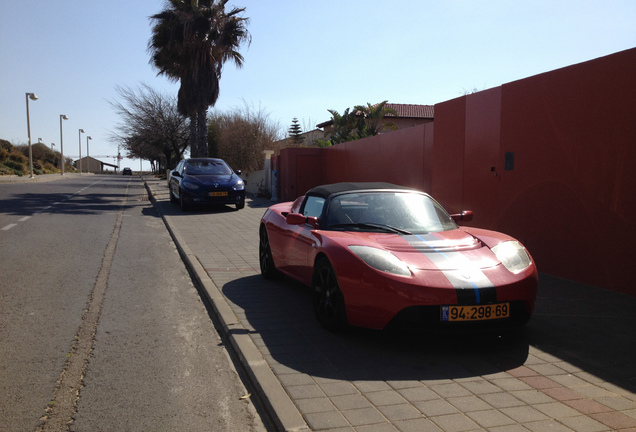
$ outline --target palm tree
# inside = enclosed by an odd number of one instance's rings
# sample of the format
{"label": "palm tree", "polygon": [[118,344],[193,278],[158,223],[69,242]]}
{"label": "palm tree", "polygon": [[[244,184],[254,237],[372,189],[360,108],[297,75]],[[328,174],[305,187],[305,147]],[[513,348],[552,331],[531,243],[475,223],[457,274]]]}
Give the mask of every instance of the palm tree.
{"label": "palm tree", "polygon": [[377,135],[384,130],[396,130],[397,126],[394,123],[385,121],[384,119],[387,115],[398,116],[397,112],[393,109],[385,106],[389,102],[386,100],[374,105],[367,103],[367,106],[355,106],[354,108],[357,112],[357,114],[363,116],[366,132],[366,136],[373,136]]}
{"label": "palm tree", "polygon": [[249,19],[240,16],[246,9],[233,7],[229,12],[224,11],[227,0],[168,0],[165,9],[161,12],[150,17],[154,22],[148,48],[151,58],[150,63],[159,70],[158,75],[165,75],[171,80],[180,82],[177,101],[179,112],[190,119],[190,131],[191,153],[192,157],[208,157],[207,134],[207,111],[209,106],[214,106],[219,96],[219,84],[224,63],[231,59],[239,69],[244,64],[244,57],[237,51],[243,42],[251,43],[251,38],[246,28]]}

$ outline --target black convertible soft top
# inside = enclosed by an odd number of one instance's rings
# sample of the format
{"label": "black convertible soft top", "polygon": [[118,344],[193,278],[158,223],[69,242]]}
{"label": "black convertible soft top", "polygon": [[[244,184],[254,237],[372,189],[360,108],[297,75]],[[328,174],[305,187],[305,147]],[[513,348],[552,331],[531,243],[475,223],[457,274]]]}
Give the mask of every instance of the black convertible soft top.
{"label": "black convertible soft top", "polygon": [[342,182],[344,183],[339,183],[317,186],[309,190],[305,195],[319,196],[326,199],[331,195],[346,192],[352,192],[366,190],[384,190],[388,189],[393,190],[400,190],[417,191],[416,189],[384,182]]}

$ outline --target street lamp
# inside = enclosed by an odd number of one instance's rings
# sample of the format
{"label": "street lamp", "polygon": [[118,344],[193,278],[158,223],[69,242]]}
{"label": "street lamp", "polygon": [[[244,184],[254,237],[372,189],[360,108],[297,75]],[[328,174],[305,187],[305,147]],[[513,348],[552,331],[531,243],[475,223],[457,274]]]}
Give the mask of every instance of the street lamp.
{"label": "street lamp", "polygon": [[78,135],[79,139],[79,169],[80,175],[82,172],[82,166],[81,149],[81,133],[85,133],[86,132],[82,129],[79,129]]}
{"label": "street lamp", "polygon": [[30,174],[30,178],[34,178],[33,173],[32,148],[31,143],[30,123],[29,108],[29,99],[34,101],[39,98],[33,93],[28,93],[27,91],[26,96],[26,105],[27,121],[28,137],[29,159]]}
{"label": "street lamp", "polygon": [[87,173],[90,173],[90,167],[89,150],[89,140],[92,140],[92,138],[91,136],[87,136],[87,156],[86,154],[87,160]]}
{"label": "street lamp", "polygon": [[62,120],[67,120],[70,118],[66,115],[60,115],[60,138],[61,158],[61,175],[64,175],[64,163],[63,144],[62,123]]}
{"label": "street lamp", "polygon": [[57,146],[54,144],[56,143],[51,143],[51,150],[53,150],[53,147]]}

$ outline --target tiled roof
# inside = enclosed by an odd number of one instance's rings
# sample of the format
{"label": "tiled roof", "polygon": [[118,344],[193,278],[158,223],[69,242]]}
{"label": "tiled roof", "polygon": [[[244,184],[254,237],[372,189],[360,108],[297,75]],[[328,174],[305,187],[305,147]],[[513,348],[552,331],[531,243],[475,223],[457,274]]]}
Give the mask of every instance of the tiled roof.
{"label": "tiled roof", "polygon": [[395,110],[400,118],[434,118],[434,106],[432,105],[399,104],[387,103],[385,107]]}
{"label": "tiled roof", "polygon": [[[434,119],[434,105],[401,104],[387,103],[384,107],[395,110],[399,118],[415,118]],[[333,120],[329,120],[317,125],[318,129],[332,124]],[[395,117],[390,114],[386,117]]]}

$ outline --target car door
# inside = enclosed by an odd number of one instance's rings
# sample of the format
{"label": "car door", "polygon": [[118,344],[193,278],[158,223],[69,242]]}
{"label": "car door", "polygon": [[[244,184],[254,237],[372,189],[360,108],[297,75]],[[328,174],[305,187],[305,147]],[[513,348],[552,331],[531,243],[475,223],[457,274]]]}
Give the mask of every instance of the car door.
{"label": "car door", "polygon": [[[179,189],[179,183],[181,179],[181,177],[173,175],[171,175],[170,182],[170,189],[174,197],[179,197],[180,194]],[[174,172],[178,172],[180,176],[182,174],[183,168],[185,161],[183,160],[179,162],[179,163],[175,169]]]}
{"label": "car door", "polygon": [[[317,228],[307,223],[293,227],[292,241],[288,243],[287,251],[285,251],[286,260],[289,266],[287,270],[296,278],[305,283],[310,284],[313,272],[313,262],[310,262],[311,253],[316,244],[316,240],[313,231]],[[305,216],[321,217],[325,201],[324,197],[308,196],[300,212]]]}

